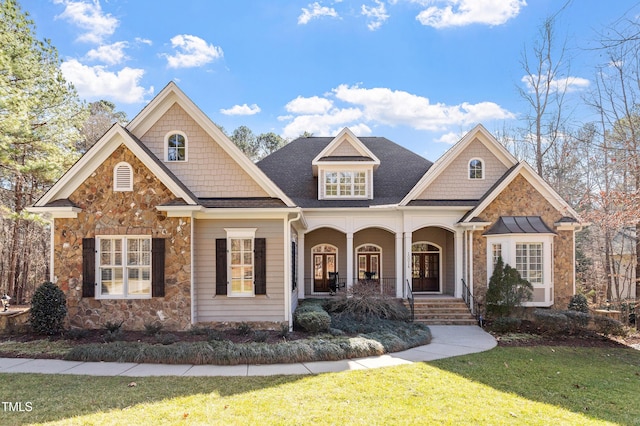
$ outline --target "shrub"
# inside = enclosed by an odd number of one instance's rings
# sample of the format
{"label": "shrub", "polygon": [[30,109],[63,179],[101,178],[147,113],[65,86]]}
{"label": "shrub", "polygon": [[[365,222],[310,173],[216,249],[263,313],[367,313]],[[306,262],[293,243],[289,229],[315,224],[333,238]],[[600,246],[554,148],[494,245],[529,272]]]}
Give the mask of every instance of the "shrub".
{"label": "shrub", "polygon": [[331,318],[327,312],[323,310],[317,311],[310,311],[298,313],[295,316],[295,324],[304,330],[313,333],[328,331],[331,324]]}
{"label": "shrub", "polygon": [[256,342],[265,342],[268,340],[269,334],[267,331],[263,330],[258,330],[254,332],[253,340]]}
{"label": "shrub", "polygon": [[207,332],[207,340],[210,341],[222,341],[226,340],[224,333],[219,330],[215,329],[209,329]]}
{"label": "shrub", "polygon": [[585,313],[589,313],[588,302],[586,297],[582,294],[576,294],[572,296],[568,305],[568,309],[571,311],[575,311]]}
{"label": "shrub", "polygon": [[348,291],[348,295],[328,300],[325,304],[326,311],[331,314],[336,314],[352,316],[359,320],[363,320],[369,318],[381,318],[391,320],[407,321],[410,317],[410,312],[400,300],[381,294],[379,288],[366,282],[357,282]]}
{"label": "shrub", "polygon": [[86,337],[90,334],[88,330],[79,328],[74,328],[68,330],[64,333],[65,337],[72,340],[78,340],[82,339]]}
{"label": "shrub", "polygon": [[163,328],[163,324],[156,322],[157,323],[145,324],[144,323],[145,333],[145,334],[150,335],[155,335],[159,333]]}
{"label": "shrub", "polygon": [[526,280],[522,279],[518,271],[510,266],[503,263],[502,258],[498,258],[494,271],[490,279],[486,296],[486,306],[487,314],[491,316],[505,317],[510,315],[516,307],[520,306],[522,303],[531,299],[533,290],[533,286]]}
{"label": "shrub", "polygon": [[124,322],[124,321],[118,322],[120,323],[116,322],[108,321],[107,323],[106,321],[104,328],[108,331],[106,332],[114,333],[119,332]]}
{"label": "shrub", "polygon": [[124,333],[123,335],[121,328],[116,328],[118,329],[111,330],[107,330],[103,336],[103,340],[106,342],[112,342],[122,340],[124,340]]}
{"label": "shrub", "polygon": [[518,330],[522,323],[521,319],[512,317],[498,317],[493,321],[492,326],[492,330],[499,333],[513,332]]}
{"label": "shrub", "polygon": [[159,340],[157,341],[163,345],[169,345],[174,343],[178,341],[179,339],[175,334],[169,333],[165,333],[167,334],[160,334],[157,339]]}
{"label": "shrub", "polygon": [[193,335],[208,335],[211,330],[210,327],[202,326],[195,326],[191,328],[190,327],[189,333]]}
{"label": "shrub", "polygon": [[283,338],[287,338],[288,337],[290,333],[289,324],[285,323],[281,323],[278,332],[278,336]]}
{"label": "shrub", "polygon": [[45,334],[52,335],[62,331],[65,317],[67,313],[66,298],[64,292],[54,284],[50,282],[45,282],[37,288],[33,296],[32,301],[30,315],[30,320],[31,326],[35,332]]}
{"label": "shrub", "polygon": [[588,330],[589,324],[591,320],[592,316],[590,314],[573,310],[570,310],[562,312],[567,317],[569,324],[570,332],[575,333],[582,332]]}
{"label": "shrub", "polygon": [[243,336],[247,336],[251,334],[253,330],[252,326],[248,323],[244,322],[242,322],[237,325],[236,329],[235,329],[238,334]]}
{"label": "shrub", "polygon": [[612,335],[617,336],[622,336],[626,335],[626,331],[623,324],[619,321],[605,316],[595,315],[593,317],[595,330],[599,333],[601,333],[606,336]]}
{"label": "shrub", "polygon": [[564,334],[570,331],[569,321],[566,315],[558,311],[546,310],[535,310],[533,315],[535,324],[543,334]]}

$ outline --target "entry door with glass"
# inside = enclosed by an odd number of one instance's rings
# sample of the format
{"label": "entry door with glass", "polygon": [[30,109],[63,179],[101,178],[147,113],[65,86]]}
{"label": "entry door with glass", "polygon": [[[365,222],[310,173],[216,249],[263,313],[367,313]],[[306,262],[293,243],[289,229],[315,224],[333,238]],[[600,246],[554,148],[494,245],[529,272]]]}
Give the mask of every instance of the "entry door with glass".
{"label": "entry door with glass", "polygon": [[440,249],[432,244],[424,243],[416,243],[412,245],[412,292],[440,292]]}
{"label": "entry door with glass", "polygon": [[321,245],[313,248],[313,293],[319,293],[330,292],[330,284],[331,274],[337,272],[336,267],[336,259],[337,251],[335,247],[328,245]]}

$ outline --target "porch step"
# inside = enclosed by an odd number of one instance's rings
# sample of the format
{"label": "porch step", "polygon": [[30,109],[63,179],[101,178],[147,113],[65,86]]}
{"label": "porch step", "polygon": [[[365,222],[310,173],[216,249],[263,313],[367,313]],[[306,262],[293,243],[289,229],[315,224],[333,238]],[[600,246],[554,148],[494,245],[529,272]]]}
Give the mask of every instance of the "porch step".
{"label": "porch step", "polygon": [[[476,320],[462,299],[448,298],[414,298],[414,321],[431,325],[477,325]],[[408,302],[405,302],[408,307]]]}

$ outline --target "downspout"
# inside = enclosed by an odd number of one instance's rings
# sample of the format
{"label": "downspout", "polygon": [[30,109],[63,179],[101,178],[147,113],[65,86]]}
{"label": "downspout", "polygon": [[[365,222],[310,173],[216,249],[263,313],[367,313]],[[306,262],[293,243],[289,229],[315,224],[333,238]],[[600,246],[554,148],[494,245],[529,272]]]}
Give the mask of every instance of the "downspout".
{"label": "downspout", "polygon": [[194,253],[194,246],[195,224],[193,211],[190,216],[190,230],[191,234],[190,239],[190,256],[191,260],[190,271],[190,295],[191,301],[190,305],[191,309],[191,324],[195,326],[196,322],[195,285],[195,276]]}
{"label": "downspout", "polygon": [[284,253],[285,265],[285,316],[288,322],[290,331],[293,330],[293,313],[291,307],[291,292],[288,286],[292,279],[291,274],[291,258],[290,260],[291,253],[290,249],[291,239],[291,227],[293,222],[298,221],[301,217],[301,213],[299,210],[296,216],[287,220],[286,224],[285,235]]}
{"label": "downspout", "polygon": [[[468,285],[471,296],[475,297],[473,273],[473,233],[477,227],[474,225],[469,232],[469,258],[468,262],[469,276],[469,281]],[[472,312],[475,314],[477,312]]]}
{"label": "downspout", "polygon": [[57,280],[55,276],[54,265],[54,259],[55,249],[54,245],[55,239],[55,219],[51,218],[50,222],[51,226],[50,235],[50,253],[49,266],[50,270],[49,277],[49,281],[56,284]]}

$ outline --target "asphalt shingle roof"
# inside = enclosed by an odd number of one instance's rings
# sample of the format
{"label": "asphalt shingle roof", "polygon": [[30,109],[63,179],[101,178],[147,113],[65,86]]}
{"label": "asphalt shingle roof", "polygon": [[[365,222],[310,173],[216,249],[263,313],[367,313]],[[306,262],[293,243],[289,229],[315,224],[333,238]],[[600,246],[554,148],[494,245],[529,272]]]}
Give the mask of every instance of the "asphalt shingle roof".
{"label": "asphalt shingle roof", "polygon": [[396,204],[411,190],[433,163],[389,140],[382,137],[362,137],[358,139],[380,160],[380,164],[373,174],[374,199],[370,200],[318,200],[318,178],[313,176],[312,161],[333,139],[332,137],[308,137],[296,139],[257,163],[258,167],[299,206],[304,208],[327,207],[363,207]]}

